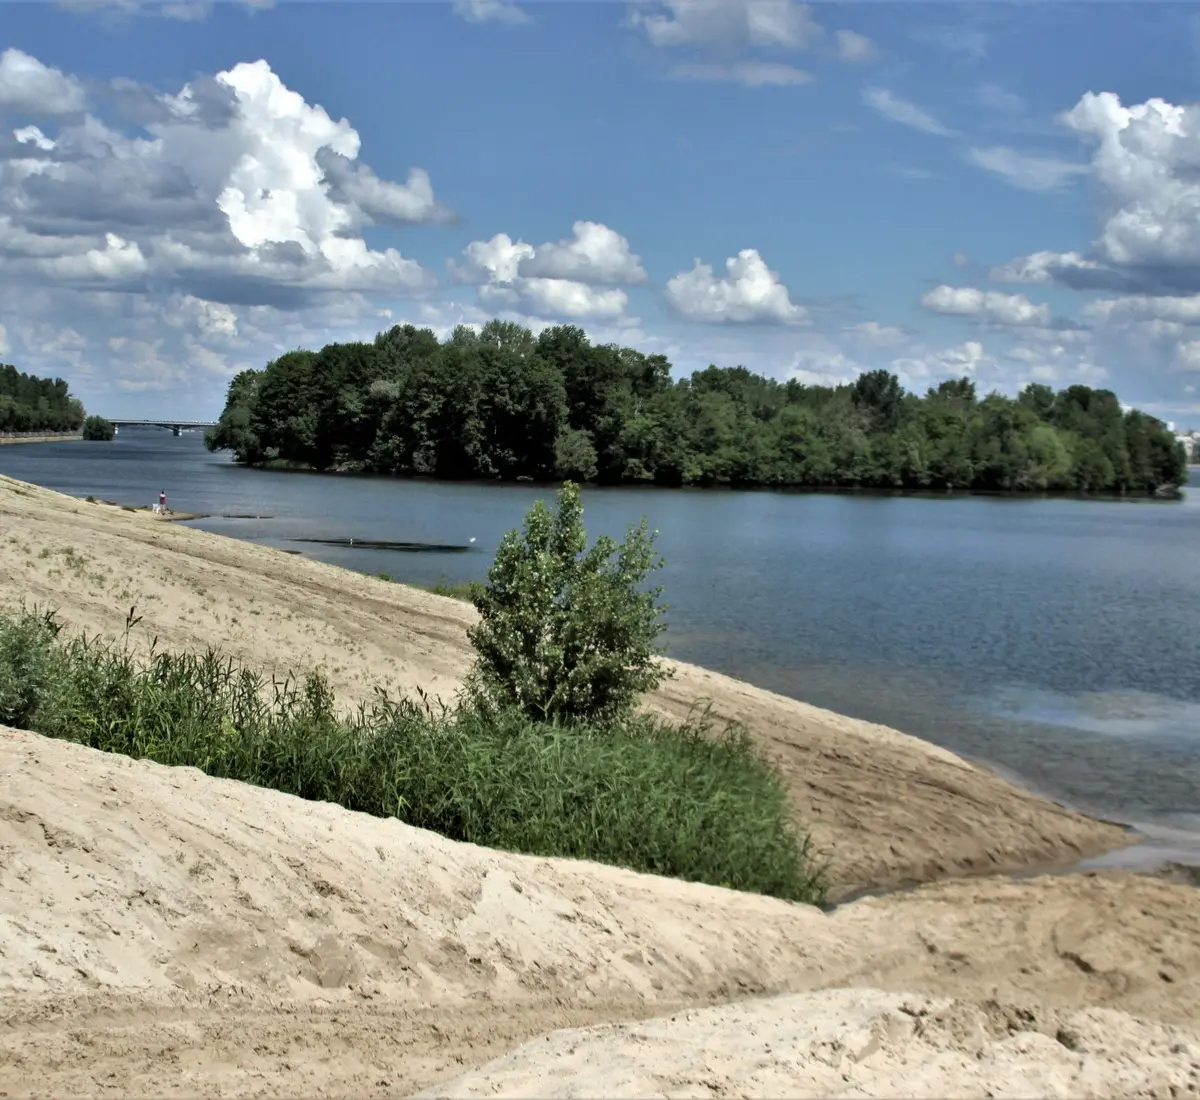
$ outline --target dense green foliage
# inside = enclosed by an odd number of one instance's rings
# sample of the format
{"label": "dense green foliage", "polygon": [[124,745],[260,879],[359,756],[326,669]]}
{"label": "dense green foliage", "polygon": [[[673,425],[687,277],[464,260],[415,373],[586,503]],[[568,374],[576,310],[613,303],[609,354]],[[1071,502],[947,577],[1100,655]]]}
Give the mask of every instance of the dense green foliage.
{"label": "dense green foliage", "polygon": [[656,602],[662,589],[642,587],[651,570],[661,566],[645,518],[621,543],[602,535],[589,551],[582,520],[583,510],[579,488],[569,481],[560,489],[554,513],[539,499],[527,513],[523,531],[511,530],[503,538],[485,584],[476,588],[472,598],[481,620],[467,632],[478,657],[466,687],[472,703],[485,709],[514,709],[534,720],[604,722],[629,715],[641,694],[656,687],[668,674],[657,645],[665,609]]}
{"label": "dense green foliage", "polygon": [[84,410],[80,401],[69,394],[67,383],[61,379],[46,379],[20,372],[12,365],[0,364],[0,433],[49,431],[74,432],[79,430],[84,420]]}
{"label": "dense green foliage", "polygon": [[115,428],[113,424],[104,418],[96,415],[90,415],[83,421],[82,436],[84,440],[95,441],[112,441],[115,437]]}
{"label": "dense green foliage", "polygon": [[315,673],[302,682],[266,683],[255,673],[210,651],[202,656],[158,652],[140,661],[125,649],[76,636],[66,641],[52,615],[0,615],[0,722],[107,751],[183,766],[379,816],[392,816],[458,840],[529,853],[590,859],[653,873],[810,902],[824,900],[825,879],[810,857],[808,838],[793,828],[785,787],[741,730],[713,737],[702,719],[678,728],[647,717],[565,727],[530,721],[515,711],[489,715],[470,709],[452,712],[381,697],[350,715],[339,713],[326,683]]}
{"label": "dense green foliage", "polygon": [[592,346],[580,328],[550,327],[537,336],[515,324],[492,321],[479,333],[461,326],[442,344],[430,331],[399,325],[366,343],[328,345],[319,352],[297,350],[233,379],[219,424],[205,439],[211,449],[228,449],[244,464],[291,463],[317,468],[453,478],[568,478],[582,482],[1005,491],[1155,492],[1178,487],[1187,479],[1184,452],[1160,421],[1137,411],[1124,412],[1112,392],[1074,385],[1058,393],[1043,385],[1029,385],[1016,400],[996,393],[979,398],[970,379],[948,380],[921,396],[904,392],[895,376],[878,369],[836,388],[768,380],[740,367],[707,369],[673,382],[667,358],[613,345]]}

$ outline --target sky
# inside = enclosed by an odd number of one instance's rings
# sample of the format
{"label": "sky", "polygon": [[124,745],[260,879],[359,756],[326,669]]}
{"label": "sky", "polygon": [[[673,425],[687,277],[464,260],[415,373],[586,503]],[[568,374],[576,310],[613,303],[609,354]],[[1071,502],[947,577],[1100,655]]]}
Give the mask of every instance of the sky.
{"label": "sky", "polygon": [[439,334],[499,317],[531,326],[578,324],[595,340],[668,355],[679,377],[712,364],[827,385],[884,367],[917,393],[951,376],[1012,395],[1028,382],[1112,388],[1124,402],[1189,428],[1200,424],[1200,10],[1191,3],[798,3],[793,0],[306,2],[302,0],[43,0],[0,4],[0,361],[68,380],[90,410],[115,417],[217,416],[231,376],[294,348],[362,338],[407,321]]}

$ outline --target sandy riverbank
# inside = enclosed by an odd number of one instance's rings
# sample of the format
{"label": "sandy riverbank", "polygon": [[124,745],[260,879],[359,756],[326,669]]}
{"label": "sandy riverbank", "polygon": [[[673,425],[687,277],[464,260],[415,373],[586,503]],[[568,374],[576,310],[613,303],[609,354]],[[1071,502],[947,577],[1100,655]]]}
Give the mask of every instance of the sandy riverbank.
{"label": "sandy riverbank", "polygon": [[[948,1096],[1195,1096],[1200,1085],[1200,909],[1195,888],[1127,875],[966,880],[846,905],[829,916],[814,908],[586,863],[493,852],[334,807],[0,728],[0,989],[6,1023],[0,1031],[0,1093],[15,1096],[398,1096],[423,1088],[454,1096]],[[600,1030],[538,1038],[562,1026]],[[642,1030],[621,1025],[657,1017]]]}
{"label": "sandy riverbank", "polygon": [[0,445],[31,443],[40,443],[74,441],[82,441],[82,436],[78,434],[67,434],[63,435],[31,436],[0,436]]}
{"label": "sandy riverbank", "polygon": [[[24,599],[55,606],[70,625],[119,635],[132,604],[143,618],[137,636],[164,646],[197,649],[210,645],[276,673],[321,666],[345,702],[368,697],[376,684],[450,697],[472,660],[465,630],[476,614],[469,605],[275,550],[163,522],[150,514],[90,503],[0,477],[0,605]],[[779,765],[789,784],[797,813],[810,826],[818,846],[831,854],[839,893],[912,884],[946,876],[1064,864],[1128,843],[1121,828],[1069,812],[933,745],[896,731],[812,707],[695,666],[676,664],[677,675],[649,700],[649,706],[682,717],[698,698],[710,700],[716,717],[743,720]]]}
{"label": "sandy riverbank", "polygon": [[[1200,1095],[1200,902],[1194,886],[1127,874],[968,878],[845,905],[832,912],[590,864],[493,852],[333,807],[0,728],[0,989],[7,1024],[0,1034],[0,1094],[19,1095],[403,1095],[636,1096]],[[0,478],[0,601],[51,604],[73,625],[118,634],[131,604],[144,616],[137,637],[192,649],[210,644],[276,671],[322,665],[345,700],[364,697],[377,682],[450,694],[468,664],[469,606],[282,553]],[[718,714],[745,720],[787,773],[797,811],[833,855],[843,891],[1069,859],[1122,842],[1121,830],[1059,809],[944,751],[897,732],[822,711],[683,664],[676,679],[649,704],[675,714],[703,694]],[[591,1030],[540,1037],[561,1027]]]}

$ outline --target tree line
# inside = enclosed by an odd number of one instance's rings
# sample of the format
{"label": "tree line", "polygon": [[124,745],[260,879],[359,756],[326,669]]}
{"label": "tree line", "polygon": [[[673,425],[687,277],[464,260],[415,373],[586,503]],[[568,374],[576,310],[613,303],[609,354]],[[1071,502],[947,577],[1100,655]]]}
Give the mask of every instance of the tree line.
{"label": "tree line", "polygon": [[367,342],[329,344],[319,351],[295,350],[232,379],[219,423],[205,435],[209,450],[229,449],[241,463],[455,479],[572,479],[579,482],[906,490],[1067,491],[1090,493],[1173,492],[1186,481],[1186,454],[1162,422],[1140,411],[1124,411],[1113,392],[1076,385],[1057,392],[1042,384],[1027,385],[1015,399],[994,392],[981,397],[968,377],[944,381],[921,395],[905,391],[896,375],[877,369],[836,387],[770,380],[740,367],[706,369],[673,381],[668,358],[614,345],[593,346],[580,328],[560,325],[535,334],[514,322],[491,321],[478,332],[461,325],[442,343],[430,330],[398,325]]}
{"label": "tree line", "polygon": [[83,404],[69,393],[68,383],[60,378],[48,379],[18,371],[14,365],[0,364],[0,433],[48,431],[74,432],[79,430],[84,420]]}

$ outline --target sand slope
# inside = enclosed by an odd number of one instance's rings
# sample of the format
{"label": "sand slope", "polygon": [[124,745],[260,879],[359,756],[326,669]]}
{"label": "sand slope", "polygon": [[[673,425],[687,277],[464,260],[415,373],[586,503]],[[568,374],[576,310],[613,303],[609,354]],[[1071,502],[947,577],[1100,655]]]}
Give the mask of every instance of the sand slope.
{"label": "sand slope", "polygon": [[608,1098],[714,1096],[776,1100],[780,1097],[867,1097],[940,1098],[956,1096],[1108,1098],[1130,1096],[1188,1096],[1197,1093],[1200,1053],[1194,1033],[1140,1022],[1106,1009],[1037,1015],[1003,1006],[848,989],[767,999],[687,1013],[642,1023],[564,1030],[524,1045],[510,1054],[419,1095],[427,1097]]}
{"label": "sand slope", "polygon": [[[814,908],[575,861],[539,859],[457,844],[421,830],[247,786],[0,728],[0,1093],[155,1095],[395,1095],[434,1085],[554,1028],[626,1021],[748,997],[851,987],[959,1001],[930,1006],[935,1030],[880,992],[725,1009],[729,1016],[655,1025],[645,1041],[622,1031],[580,1041],[572,1065],[582,1071],[611,1055],[620,1073],[592,1082],[603,1094],[628,1095],[638,1080],[675,1091],[714,1079],[726,1093],[827,1088],[831,1064],[867,1096],[891,1086],[973,1091],[982,1079],[1064,1096],[1093,1081],[1159,1084],[1188,1078],[1200,1040],[1164,1031],[1158,1023],[1195,1028],[1200,1007],[1200,908],[1194,888],[1130,876],[1044,878],[1026,883],[981,879],[852,903],[827,916]],[[549,1080],[523,1052],[509,1062],[508,1088],[532,1096]],[[1084,1036],[1087,1065],[1053,1039],[1061,1026]],[[907,1070],[933,1053],[943,1075],[923,1081]],[[868,1059],[859,1040],[883,1027],[886,1043]],[[1041,1035],[1009,1042],[1007,1020]],[[1102,1005],[1113,1014],[1072,1014],[1079,1005]],[[709,1049],[712,1028],[726,1034],[723,1050]],[[862,1066],[843,1065],[856,1049]],[[573,1045],[557,1036],[547,1050]]]}
{"label": "sand slope", "polygon": [[[91,504],[0,476],[0,606],[26,599],[57,607],[65,622],[94,631],[120,634],[130,605],[143,617],[135,637],[191,650],[210,645],[278,673],[318,666],[326,670],[342,700],[367,697],[375,684],[452,696],[471,658],[465,632],[475,613],[468,605],[273,550],[191,530],[149,516]],[[1065,811],[933,746],[890,729],[833,714],[698,668],[678,663],[676,676],[648,704],[673,715],[683,715],[699,697],[709,699],[718,718],[744,720],[787,776],[797,810],[821,848],[833,855],[837,892],[917,883],[943,876],[1068,863],[1127,842],[1117,827]]]}

